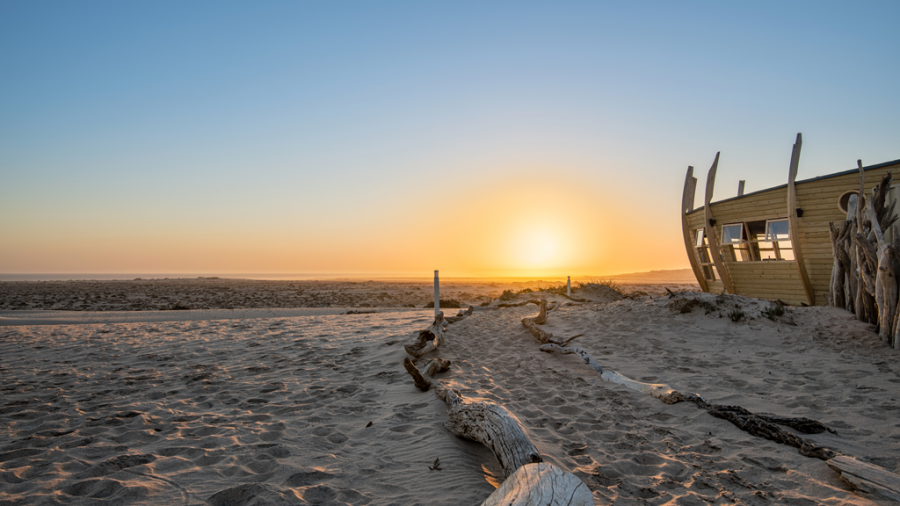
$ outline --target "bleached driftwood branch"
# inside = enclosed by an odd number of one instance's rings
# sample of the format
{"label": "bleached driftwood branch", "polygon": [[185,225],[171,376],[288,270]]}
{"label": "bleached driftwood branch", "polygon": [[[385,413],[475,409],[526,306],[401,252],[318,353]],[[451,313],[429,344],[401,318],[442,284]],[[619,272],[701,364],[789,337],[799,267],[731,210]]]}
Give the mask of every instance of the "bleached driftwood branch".
{"label": "bleached driftwood branch", "polygon": [[407,371],[413,378],[415,384],[421,391],[427,391],[431,388],[433,384],[430,378],[433,378],[436,373],[448,371],[452,363],[448,360],[444,360],[439,358],[434,358],[429,361],[424,370],[420,372],[410,358],[406,357],[404,360],[404,366]]}
{"label": "bleached driftwood branch", "polygon": [[584,334],[579,334],[566,339],[558,338],[554,337],[552,333],[547,333],[537,325],[542,325],[546,323],[547,315],[549,312],[560,307],[557,303],[552,309],[547,309],[545,300],[540,301],[541,310],[537,317],[527,317],[522,319],[522,323],[541,344],[553,343],[557,345],[564,346],[576,338]]}
{"label": "bleached driftwood branch", "polygon": [[617,384],[620,384],[632,390],[646,394],[661,400],[667,404],[673,404],[682,400],[675,395],[679,393],[666,384],[660,384],[644,383],[633,380],[614,371],[605,369],[598,363],[593,360],[586,351],[579,347],[563,347],[553,343],[548,343],[540,346],[540,351],[551,352],[556,352],[562,354],[576,354],[588,365],[596,371],[600,376],[602,380]]}

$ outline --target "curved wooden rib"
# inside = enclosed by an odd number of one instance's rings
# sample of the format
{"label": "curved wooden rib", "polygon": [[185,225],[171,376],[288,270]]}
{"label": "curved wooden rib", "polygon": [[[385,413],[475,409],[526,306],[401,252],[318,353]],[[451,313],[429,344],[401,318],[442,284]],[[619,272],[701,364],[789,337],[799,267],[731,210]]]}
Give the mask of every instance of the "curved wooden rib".
{"label": "curved wooden rib", "polygon": [[788,197],[787,202],[789,221],[789,236],[791,241],[796,264],[800,274],[803,287],[810,305],[816,305],[815,293],[807,271],[798,232],[799,228],[797,213],[797,204],[795,184],[799,163],[799,159],[802,143],[802,136],[799,132],[793,147],[789,171],[788,188]]}
{"label": "curved wooden rib", "polygon": [[681,216],[683,234],[686,250],[691,267],[700,286],[702,291],[708,292],[708,288],[705,277],[704,277],[694,250],[688,221],[687,214],[693,210],[693,206],[697,180],[693,175],[693,166],[688,166],[683,193]]}
{"label": "curved wooden rib", "polygon": [[717,152],[715,159],[708,174],[705,197],[705,229],[709,244],[710,254],[722,280],[726,290],[734,295],[735,291],[729,272],[720,254],[718,235],[716,226],[711,224],[714,220],[711,210],[710,204],[714,189],[717,166],[719,160],[720,152]]}

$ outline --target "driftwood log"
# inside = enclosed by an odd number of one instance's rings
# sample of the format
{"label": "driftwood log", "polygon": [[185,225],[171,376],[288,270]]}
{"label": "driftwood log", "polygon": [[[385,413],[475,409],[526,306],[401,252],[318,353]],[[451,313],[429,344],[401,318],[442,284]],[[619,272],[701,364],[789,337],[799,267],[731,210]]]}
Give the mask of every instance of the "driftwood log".
{"label": "driftwood log", "polygon": [[432,387],[437,395],[447,405],[449,421],[444,425],[451,433],[483,444],[492,451],[500,464],[506,478],[501,486],[490,495],[483,505],[526,506],[552,505],[565,506],[585,506],[594,504],[592,494],[585,484],[572,474],[545,463],[517,418],[504,407],[490,402],[476,402],[464,399],[460,394],[431,379],[437,373],[448,369],[451,362],[437,358],[430,360],[421,373],[408,357],[404,361],[405,368],[411,375],[417,387],[426,391]]}
{"label": "driftwood log", "polygon": [[540,345],[539,350],[547,352],[554,352],[562,354],[576,354],[588,365],[596,371],[604,381],[622,385],[632,390],[646,394],[661,400],[667,404],[673,404],[682,400],[679,393],[667,385],[661,384],[642,383],[628,378],[614,371],[605,369],[598,363],[592,359],[586,351],[579,347],[566,347],[560,346],[554,343],[548,343]]}

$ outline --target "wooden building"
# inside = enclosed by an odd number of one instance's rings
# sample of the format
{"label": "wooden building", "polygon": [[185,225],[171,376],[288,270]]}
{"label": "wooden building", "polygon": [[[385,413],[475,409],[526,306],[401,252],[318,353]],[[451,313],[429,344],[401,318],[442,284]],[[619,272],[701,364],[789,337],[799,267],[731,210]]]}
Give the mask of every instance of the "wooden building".
{"label": "wooden building", "polygon": [[[688,167],[683,195],[682,218],[684,242],[693,271],[703,291],[718,293],[723,292],[770,300],[779,299],[791,305],[827,305],[831,274],[834,261],[828,223],[846,220],[849,195],[858,193],[860,176],[858,168],[795,182],[802,139],[799,133],[794,147],[786,184],[743,195],[743,180],[739,185],[738,196],[711,203],[718,161],[718,153],[708,174],[703,207],[694,208],[694,196],[697,183],[692,167]],[[887,172],[900,175],[900,159],[865,167],[865,188],[867,195]],[[900,198],[900,187],[892,187],[888,199]]]}

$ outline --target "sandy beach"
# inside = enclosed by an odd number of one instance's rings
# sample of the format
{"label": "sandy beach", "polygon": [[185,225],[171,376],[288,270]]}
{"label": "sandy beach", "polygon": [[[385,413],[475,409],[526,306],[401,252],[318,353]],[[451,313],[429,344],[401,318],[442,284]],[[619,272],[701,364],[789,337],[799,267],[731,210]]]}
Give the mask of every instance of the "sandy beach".
{"label": "sandy beach", "polygon": [[[5,504],[480,504],[503,479],[494,455],[483,446],[451,435],[444,427],[447,407],[432,393],[417,390],[403,368],[404,344],[432,322],[431,310],[380,307],[376,313],[352,314],[322,308],[245,312],[234,318],[216,317],[216,310],[143,312],[141,321],[127,321],[128,313],[78,313],[92,322],[53,324],[53,318],[17,322],[14,312],[3,312],[7,325],[0,328],[2,446],[0,450],[0,503]],[[802,456],[796,449],[752,436],[686,403],[671,405],[602,380],[576,357],[542,353],[520,319],[538,313],[535,305],[482,310],[448,327],[446,346],[433,353],[454,363],[438,379],[467,397],[501,403],[518,417],[546,461],[573,473],[591,488],[596,504],[873,504],[852,491],[823,461]],[[576,303],[550,295],[568,304],[552,312],[544,330],[563,336],[585,334],[575,341],[604,366],[639,381],[667,383],[678,390],[700,394],[711,402],[740,405],[755,412],[815,418],[838,432],[804,436],[816,444],[900,472],[900,427],[897,423],[900,366],[867,325],[836,308],[790,308],[773,322],[759,313],[769,303],[735,296],[712,310],[699,307],[682,314],[667,296],[641,296],[605,302]],[[736,305],[747,315],[736,323],[724,314]],[[535,293],[522,293],[515,301],[532,299]],[[439,457],[441,471],[428,469]]]}

